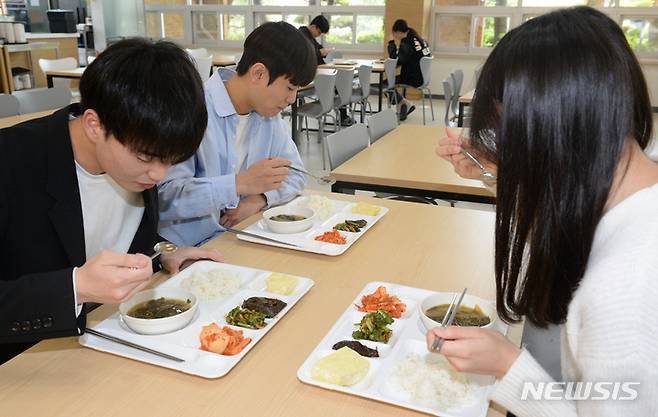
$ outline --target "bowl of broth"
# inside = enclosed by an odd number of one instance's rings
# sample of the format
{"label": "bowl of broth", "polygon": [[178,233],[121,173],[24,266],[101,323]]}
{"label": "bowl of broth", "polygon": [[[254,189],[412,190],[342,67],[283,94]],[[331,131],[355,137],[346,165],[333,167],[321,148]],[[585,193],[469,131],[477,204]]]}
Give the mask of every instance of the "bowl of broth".
{"label": "bowl of broth", "polygon": [[263,212],[263,218],[269,230],[275,233],[289,234],[292,233],[299,233],[310,229],[313,225],[315,218],[315,211],[309,208],[287,205],[269,209]]}
{"label": "bowl of broth", "polygon": [[[494,304],[490,301],[472,295],[466,294],[461,304],[452,326],[480,327],[485,329],[492,326],[497,317]],[[442,321],[455,293],[436,293],[424,299],[419,305],[419,310],[421,320],[428,331],[436,327],[440,327]],[[460,294],[456,294],[458,299]]]}
{"label": "bowl of broth", "polygon": [[120,304],[119,309],[123,322],[132,330],[138,333],[148,335],[169,333],[185,327],[192,321],[198,308],[198,300],[193,293],[177,288],[155,288],[137,293],[128,300]]}

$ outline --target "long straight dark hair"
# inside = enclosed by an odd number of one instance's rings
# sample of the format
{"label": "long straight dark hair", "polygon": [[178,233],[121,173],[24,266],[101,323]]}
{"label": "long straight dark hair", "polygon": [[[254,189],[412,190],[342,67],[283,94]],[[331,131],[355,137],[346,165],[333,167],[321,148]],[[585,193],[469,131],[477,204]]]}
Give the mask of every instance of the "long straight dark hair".
{"label": "long straight dark hair", "polygon": [[645,80],[638,62],[618,25],[604,14],[587,6],[560,10],[534,18],[508,33],[493,50],[482,69],[473,103],[471,139],[476,149],[498,165],[495,266],[498,312],[505,321],[514,322],[524,316],[539,327],[563,323],[566,319],[569,304],[585,272],[596,228],[602,216],[615,172],[620,162],[626,138],[632,138],[644,149],[650,140],[652,128],[651,108]]}

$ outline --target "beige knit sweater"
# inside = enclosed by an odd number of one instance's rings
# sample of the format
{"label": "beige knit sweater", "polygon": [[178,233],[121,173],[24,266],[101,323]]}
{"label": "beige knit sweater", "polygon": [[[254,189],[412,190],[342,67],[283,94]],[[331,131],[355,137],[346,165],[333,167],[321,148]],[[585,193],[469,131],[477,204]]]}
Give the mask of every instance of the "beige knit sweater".
{"label": "beige knit sweater", "polygon": [[[519,417],[533,417],[550,416],[643,417],[658,416],[658,184],[639,191],[625,199],[606,213],[598,225],[585,275],[570,304],[566,323],[562,331],[562,373],[565,381],[598,383],[612,397],[633,397],[618,384],[616,394],[614,382],[639,382],[639,385],[626,385],[638,393],[634,400],[607,399],[565,400],[538,400],[527,390],[526,400],[521,400],[525,382],[547,382],[552,380],[525,349],[492,392],[491,399],[507,408]],[[603,398],[606,393],[590,384],[592,397]]]}

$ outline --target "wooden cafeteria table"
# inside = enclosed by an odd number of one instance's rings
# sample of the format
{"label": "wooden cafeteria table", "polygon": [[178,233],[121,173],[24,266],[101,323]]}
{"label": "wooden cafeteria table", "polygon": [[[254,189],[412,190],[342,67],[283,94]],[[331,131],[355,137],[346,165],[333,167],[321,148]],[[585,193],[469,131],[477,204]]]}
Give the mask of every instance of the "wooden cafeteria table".
{"label": "wooden cafeteria table", "polygon": [[473,99],[474,94],[476,90],[471,90],[466,93],[460,96],[458,100],[459,107],[458,122],[458,126],[461,127],[463,126],[464,116],[465,107],[470,105]]}
{"label": "wooden cafeteria table", "polygon": [[235,56],[233,55],[213,55],[212,64],[215,66],[222,66],[220,67],[230,66],[236,64]]}
{"label": "wooden cafeteria table", "polygon": [[[493,273],[493,213],[334,194],[331,198],[366,201],[386,206],[391,210],[342,256],[332,257],[244,242],[227,233],[206,245],[220,250],[230,263],[309,277],[315,280],[315,287],[223,378],[209,380],[81,347],[75,337],[43,341],[0,367],[0,414],[8,416],[173,416],[283,416],[287,417],[384,416],[397,417],[420,416],[424,414],[371,400],[335,392],[304,384],[297,379],[296,371],[367,282],[379,280],[435,290],[456,291],[467,285],[470,294],[493,299],[495,288]],[[92,312],[88,319],[92,325],[116,311],[116,306],[106,305]],[[512,341],[520,342],[520,327],[512,327],[509,334]],[[499,417],[504,415],[496,405],[487,415]],[[256,215],[239,226],[256,221]]]}
{"label": "wooden cafeteria table", "polygon": [[332,191],[343,192],[350,190],[363,190],[413,196],[486,203],[494,203],[495,199],[491,191],[486,188],[481,181],[464,179],[458,176],[450,163],[438,157],[435,152],[438,140],[443,134],[444,126],[436,125],[421,125],[403,124],[384,136],[376,142],[333,170],[331,174],[337,181],[332,187]]}
{"label": "wooden cafeteria table", "polygon": [[82,77],[85,67],[79,67],[79,68],[67,70],[51,70],[45,71],[46,76],[47,80],[47,84],[48,88],[53,88],[53,78],[63,78],[74,79],[78,80]]}
{"label": "wooden cafeteria table", "polygon": [[20,115],[0,118],[0,129],[12,126],[19,123],[30,120],[50,115],[58,109],[51,109],[53,110],[48,110]]}

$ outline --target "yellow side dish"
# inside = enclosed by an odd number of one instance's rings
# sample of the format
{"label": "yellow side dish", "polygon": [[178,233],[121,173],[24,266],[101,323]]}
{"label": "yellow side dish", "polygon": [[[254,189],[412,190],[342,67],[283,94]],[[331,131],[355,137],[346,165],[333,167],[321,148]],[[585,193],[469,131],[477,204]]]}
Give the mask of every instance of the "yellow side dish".
{"label": "yellow side dish", "polygon": [[359,202],[352,208],[352,212],[357,214],[361,214],[373,216],[377,216],[381,210],[381,207],[361,202]]}
{"label": "yellow side dish", "polygon": [[368,360],[359,355],[358,353],[346,346],[339,349],[335,352],[318,360],[311,369],[311,377],[316,380],[342,386],[352,386],[363,380],[367,374],[370,366]]}
{"label": "yellow side dish", "polygon": [[295,290],[298,284],[298,279],[294,277],[287,275],[279,273],[274,272],[269,276],[265,279],[266,285],[266,291],[282,295],[291,295]]}

